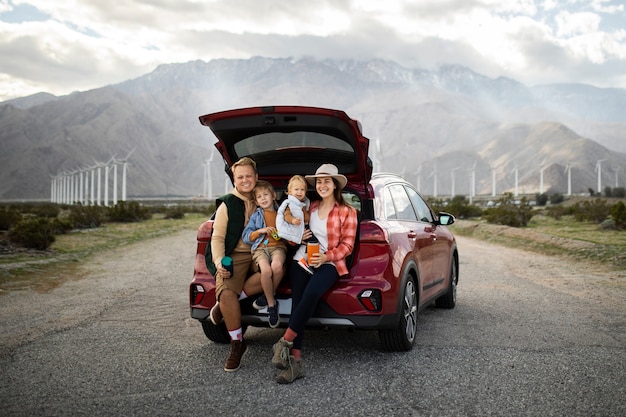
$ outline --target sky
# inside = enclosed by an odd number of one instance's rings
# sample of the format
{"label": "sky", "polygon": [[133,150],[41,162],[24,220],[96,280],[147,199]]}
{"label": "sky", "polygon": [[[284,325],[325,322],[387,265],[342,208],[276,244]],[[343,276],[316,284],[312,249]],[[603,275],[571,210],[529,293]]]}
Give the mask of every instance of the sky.
{"label": "sky", "polygon": [[218,59],[246,59],[256,56],[276,58],[301,57],[366,60],[384,58],[409,68],[434,69],[443,64],[459,64],[492,78],[509,77],[530,86],[548,83],[583,83],[605,88],[611,87],[626,88],[626,5],[624,0],[206,0],[127,0],[116,2],[93,0],[0,0],[0,101],[45,92],[59,96],[118,83],[147,74],[161,64]]}

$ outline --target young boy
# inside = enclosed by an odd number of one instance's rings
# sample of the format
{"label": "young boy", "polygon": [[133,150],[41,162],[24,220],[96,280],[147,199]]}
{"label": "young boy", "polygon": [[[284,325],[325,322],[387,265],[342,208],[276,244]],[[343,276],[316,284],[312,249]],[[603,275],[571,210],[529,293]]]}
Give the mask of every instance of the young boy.
{"label": "young boy", "polygon": [[[278,230],[278,235],[282,238],[297,244],[301,244],[303,232],[309,223],[309,211],[310,201],[306,195],[307,189],[307,183],[304,177],[300,175],[295,175],[288,181],[287,192],[288,196],[279,207],[276,222]],[[309,266],[302,254],[302,247],[295,253],[299,261],[299,265],[312,274],[313,270]],[[314,236],[307,240],[312,243],[317,241]]]}
{"label": "young boy", "polygon": [[245,243],[252,245],[252,260],[257,263],[261,274],[261,283],[264,294],[253,303],[254,308],[260,310],[266,307],[268,308],[270,327],[275,328],[279,326],[279,305],[274,295],[275,291],[284,275],[284,266],[286,258],[286,245],[276,234],[276,194],[271,184],[267,181],[259,180],[253,192],[258,207],[251,217],[243,232],[242,237]]}

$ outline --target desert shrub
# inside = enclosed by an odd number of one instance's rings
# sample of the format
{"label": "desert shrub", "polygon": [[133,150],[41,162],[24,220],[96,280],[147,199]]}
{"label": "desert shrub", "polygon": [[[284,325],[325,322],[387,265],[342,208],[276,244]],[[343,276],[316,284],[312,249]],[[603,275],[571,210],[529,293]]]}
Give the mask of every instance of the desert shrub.
{"label": "desert shrub", "polygon": [[564,201],[564,197],[562,194],[558,193],[551,194],[549,198],[550,204],[554,205],[562,203]]}
{"label": "desert shrub", "polygon": [[19,245],[24,247],[42,250],[48,249],[51,244],[55,241],[55,232],[54,221],[50,219],[42,217],[28,217],[20,221],[12,228],[8,231],[8,236],[11,241]]}
{"label": "desert shrub", "polygon": [[532,208],[526,198],[522,198],[518,205],[515,201],[512,193],[505,193],[498,201],[497,206],[486,210],[483,212],[483,216],[489,223],[505,225],[515,227],[523,227],[527,225],[532,216]]}
{"label": "desert shrub", "polygon": [[557,220],[559,220],[562,216],[571,215],[573,214],[573,207],[571,206],[567,207],[560,205],[552,205],[554,206],[550,206],[545,209],[545,214]]}
{"label": "desert shrub", "polygon": [[180,219],[184,218],[185,214],[185,208],[180,206],[175,206],[177,207],[171,207],[165,210],[164,217],[166,219]]}
{"label": "desert shrub", "polygon": [[[445,202],[441,200],[429,200],[430,205],[432,206],[433,210],[437,212],[442,211],[447,212],[453,215],[457,218],[463,219],[480,217],[482,214],[482,209],[475,205],[469,204],[469,202],[463,195],[458,195]],[[208,208],[214,211],[214,206]]]}
{"label": "desert shrub", "polygon": [[620,229],[626,229],[626,206],[623,202],[619,201],[610,208],[610,214],[612,219],[615,223],[616,227]]}
{"label": "desert shrub", "polygon": [[106,218],[106,208],[99,206],[84,206],[79,204],[77,205],[70,206],[70,213],[68,218],[74,228],[83,229],[99,227]]}
{"label": "desert shrub", "polygon": [[137,222],[149,219],[153,216],[149,208],[141,205],[135,201],[127,202],[121,201],[114,206],[109,208],[108,213],[109,220],[119,222]]}
{"label": "desert shrub", "polygon": [[30,208],[29,212],[39,217],[54,218],[58,217],[61,210],[59,206],[51,203],[35,205]]}
{"label": "desert shrub", "polygon": [[615,221],[612,219],[611,218],[604,220],[600,225],[601,229],[606,230],[613,230],[617,229]]}
{"label": "desert shrub", "polygon": [[538,193],[535,195],[535,199],[537,206],[544,206],[547,204],[549,196],[545,193],[541,193],[541,194]]}
{"label": "desert shrub", "polygon": [[597,197],[594,201],[585,201],[582,203],[576,203],[573,207],[573,212],[574,218],[578,221],[585,221],[597,223],[602,223],[610,215],[610,207],[606,201]]}
{"label": "desert shrub", "polygon": [[58,218],[51,219],[53,228],[55,234],[65,234],[69,232],[74,229],[74,223],[68,218],[63,218],[63,219],[56,217]]}
{"label": "desert shrub", "polygon": [[5,206],[0,208],[0,230],[8,230],[20,221],[22,217],[22,215],[19,210],[12,206]]}

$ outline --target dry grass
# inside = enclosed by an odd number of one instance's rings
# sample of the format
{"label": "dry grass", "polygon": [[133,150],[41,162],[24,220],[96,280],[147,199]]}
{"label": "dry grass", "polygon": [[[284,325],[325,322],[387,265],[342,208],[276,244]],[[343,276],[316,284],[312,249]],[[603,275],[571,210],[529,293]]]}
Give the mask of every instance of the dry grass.
{"label": "dry grass", "polygon": [[551,255],[565,256],[580,261],[587,261],[601,264],[616,271],[626,271],[626,231],[604,230],[597,224],[576,222],[572,218],[564,217],[558,220],[540,215],[533,217],[527,228],[514,228],[477,221],[461,220],[451,227],[454,233],[477,238],[503,245]]}
{"label": "dry grass", "polygon": [[156,215],[150,220],[134,223],[107,223],[100,227],[92,229],[75,230],[70,233],[57,236],[50,249],[45,251],[27,250],[21,250],[0,255],[0,294],[10,290],[34,289],[40,291],[46,291],[68,280],[81,278],[75,274],[76,265],[86,260],[95,253],[157,237],[165,236],[185,229],[194,230],[207,218],[203,215],[197,214],[188,214],[181,220],[166,219]]}

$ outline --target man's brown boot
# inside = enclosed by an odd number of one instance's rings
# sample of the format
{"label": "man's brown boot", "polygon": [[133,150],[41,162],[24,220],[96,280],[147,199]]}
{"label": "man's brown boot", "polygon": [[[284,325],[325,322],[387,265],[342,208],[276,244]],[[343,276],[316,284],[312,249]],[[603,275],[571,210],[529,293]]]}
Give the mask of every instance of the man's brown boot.
{"label": "man's brown boot", "polygon": [[219,302],[216,301],[215,305],[214,305],[210,311],[209,317],[211,321],[214,325],[219,325],[223,320],[223,316],[220,309]]}
{"label": "man's brown boot", "polygon": [[225,363],[224,370],[228,372],[232,372],[236,371],[240,368],[242,356],[246,353],[247,349],[247,344],[244,340],[240,341],[236,340],[231,340],[231,350],[228,358]]}

